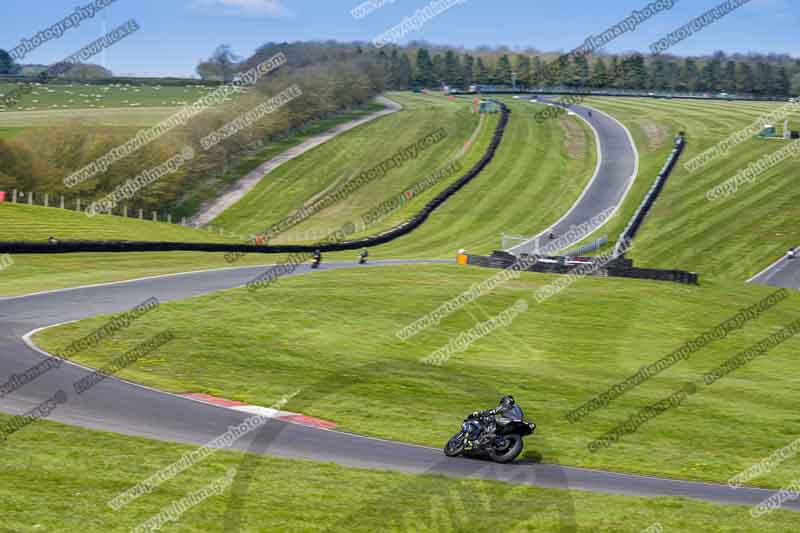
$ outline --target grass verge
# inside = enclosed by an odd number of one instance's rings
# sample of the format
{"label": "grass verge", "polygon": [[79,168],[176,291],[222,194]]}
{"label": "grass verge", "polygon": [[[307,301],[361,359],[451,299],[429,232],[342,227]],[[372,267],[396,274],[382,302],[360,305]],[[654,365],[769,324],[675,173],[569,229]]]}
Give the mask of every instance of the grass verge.
{"label": "grass verge", "polygon": [[698,171],[689,172],[683,164],[730,135],[754,123],[757,118],[784,105],[779,103],[731,102],[698,102],[674,100],[590,98],[586,103],[614,116],[631,130],[641,156],[640,174],[619,215],[608,226],[608,234],[617,237],[653,182],[672,147],[672,138],[681,130],[686,131],[688,144],[685,152],[640,231],[630,256],[644,266],[684,269],[701,273],[702,279],[715,278],[744,281],[767,266],[793,246],[800,244],[800,231],[795,222],[800,212],[800,192],[795,185],[795,177],[800,169],[800,159],[791,159],[757,177],[753,184],[745,184],[735,195],[711,203],[704,197],[708,190],[734,176],[739,170],[786,145],[784,141],[748,140]]}
{"label": "grass verge", "polygon": [[[513,393],[547,439],[530,439],[526,457],[572,465],[721,483],[798,437],[800,421],[795,411],[798,339],[791,339],[710,387],[704,387],[687,402],[652,420],[610,448],[589,454],[587,444],[646,406],[664,398],[800,316],[795,294],[725,338],[714,342],[575,424],[565,419],[566,413],[722,322],[771,293],[771,289],[734,283],[689,287],[669,283],[607,278],[585,279],[517,317],[510,326],[498,329],[436,368],[418,362],[464,331],[499,314],[521,298],[530,300],[535,290],[556,277],[529,273],[498,288],[405,342],[397,338],[396,331],[498,271],[451,266],[420,266],[324,272],[317,275],[285,279],[261,291],[232,290],[164,305],[109,342],[79,355],[79,362],[98,368],[144,338],[148,338],[169,325],[178,337],[159,353],[122,372],[122,377],[173,392],[206,392],[259,405],[303,387],[304,392],[290,401],[286,409],[337,421],[345,430],[439,447],[456,430],[461,417],[475,409],[492,407],[502,393]],[[52,352],[101,325],[107,318],[99,317],[40,332],[35,341]],[[774,471],[755,480],[758,485],[778,487],[800,476],[800,459],[792,458]],[[340,387],[314,390],[318,383],[342,383]]]}
{"label": "grass verge", "polygon": [[[561,532],[561,519],[574,520],[578,532],[639,532],[657,522],[667,531],[701,531],[708,532],[760,531],[795,532],[797,513],[779,510],[757,521],[751,518],[746,507],[718,505],[678,498],[649,499],[508,485],[503,483],[352,469],[324,463],[261,457],[247,464],[251,479],[250,485],[236,485],[188,510],[177,522],[167,525],[172,532],[223,532],[230,507],[241,506],[241,531],[307,532],[336,531],[497,531],[497,511],[502,507],[504,531]],[[3,526],[9,531],[42,533],[67,531],[104,532],[128,531],[178,500],[211,484],[242,464],[242,453],[220,451],[117,512],[112,510],[106,502],[195,449],[189,446],[152,441],[42,422],[24,429],[4,444],[4,452],[0,458],[0,496],[3,502]],[[9,418],[0,414],[2,424]]]}

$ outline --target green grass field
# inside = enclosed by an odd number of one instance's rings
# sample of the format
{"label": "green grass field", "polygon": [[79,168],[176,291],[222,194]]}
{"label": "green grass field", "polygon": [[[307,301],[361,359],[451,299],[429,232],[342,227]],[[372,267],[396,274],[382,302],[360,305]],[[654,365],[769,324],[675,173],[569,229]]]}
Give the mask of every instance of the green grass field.
{"label": "green grass field", "polygon": [[51,236],[64,240],[126,240],[188,242],[227,242],[234,243],[242,241],[231,237],[224,237],[219,234],[173,224],[129,217],[101,215],[91,217],[82,212],[64,209],[6,203],[1,203],[0,208],[0,241],[24,240],[33,241],[45,241]]}
{"label": "green grass field", "polygon": [[49,127],[55,125],[79,123],[83,126],[124,128],[129,129],[153,126],[175,113],[175,107],[148,107],[127,109],[119,108],[30,111],[16,111],[0,113],[0,127],[7,129],[15,129],[19,132],[24,129]]}
{"label": "green grass field", "polygon": [[[69,84],[36,84],[30,93],[24,94],[16,105],[7,108],[0,103],[0,113],[6,112],[78,109],[130,108],[145,107],[174,107],[186,105],[213,91],[215,87],[195,85],[179,86],[136,86],[128,84],[94,85],[74,82]],[[17,86],[10,84],[0,84],[0,98],[13,92]]]}
{"label": "green grass field", "polygon": [[[440,447],[469,411],[493,406],[501,394],[512,392],[540,429],[526,444],[526,460],[721,483],[798,438],[800,423],[795,407],[798,339],[792,339],[649,422],[608,449],[589,454],[587,444],[649,404],[659,401],[800,316],[796,295],[573,425],[564,418],[567,412],[773,292],[740,283],[793,243],[798,231],[791,224],[795,194],[790,188],[797,161],[786,162],[721,204],[705,204],[704,192],[756,158],[780,148],[780,142],[753,141],[694,175],[679,166],[641,232],[631,256],[644,266],[675,267],[701,272],[701,287],[613,278],[585,279],[540,305],[531,301],[535,290],[560,277],[526,273],[405,342],[394,332],[498,271],[451,266],[386,267],[330,272],[282,280],[256,293],[238,289],[167,304],[77,358],[80,363],[98,368],[149,336],[170,327],[178,339],[120,374],[124,378],[172,392],[205,392],[264,406],[301,388],[286,409],[337,421],[343,430]],[[538,513],[552,501],[574,500],[579,531],[640,531],[657,522],[667,531],[766,531],[796,531],[796,514],[780,511],[754,522],[746,507],[720,506],[679,499],[649,499],[512,487],[502,484],[347,469],[333,465],[263,457],[243,505],[244,528],[278,531],[375,530],[376,522],[404,531],[442,531],[442,520],[459,520],[464,511],[495,502],[454,530],[496,528],[497,501],[510,510],[515,531],[557,531],[555,513]],[[114,514],[104,502],[175,460],[190,447],[83,430],[44,422],[25,429],[7,442],[0,475],[4,526],[23,531],[125,531],[241,463],[241,454],[220,453],[122,511]],[[484,254],[499,247],[500,232],[534,234],[559,218],[578,196],[597,165],[593,136],[583,123],[569,117],[539,125],[532,119],[539,106],[509,100],[513,115],[495,162],[411,235],[372,250],[372,257],[451,257],[457,248]],[[218,222],[238,234],[260,231],[340,178],[332,169],[363,170],[436,127],[454,128],[450,138],[421,159],[295,228],[309,233],[354,218],[425,176],[476,135],[464,161],[479,157],[497,117],[481,125],[460,103],[433,96],[395,95],[408,109],[351,132],[283,167]],[[618,235],[660,169],[680,128],[688,132],[689,146],[683,162],[775,106],[768,104],[592,99],[590,103],[628,125],[641,152],[640,174],[621,212],[603,232]],[[220,254],[152,253],[13,257],[15,264],[0,272],[0,296],[164,273],[228,266]],[[172,240],[211,240],[209,233],[168,225],[23,206],[0,205],[0,238],[118,238]],[[496,316],[520,298],[530,300],[530,310],[436,368],[418,362],[477,323]],[[223,523],[230,492],[188,512],[174,530],[209,532]],[[40,332],[35,341],[54,352],[108,320],[97,317]],[[800,459],[793,457],[751,484],[778,488],[800,477]],[[421,196],[384,220],[377,230],[407,218],[427,200]],[[281,261],[283,257],[249,254],[237,266]],[[270,149],[242,162],[239,172],[274,154]],[[352,259],[352,251],[325,257]]]}
{"label": "green grass field", "polygon": [[[154,253],[100,253],[45,255],[40,254],[20,255],[13,255],[13,266],[0,271],[0,297],[18,296],[35,292],[75,287],[100,283],[115,282],[150,276],[223,268],[229,266],[222,253],[182,252]],[[250,254],[236,263],[237,266],[272,265],[277,260],[274,256],[259,254]]]}
{"label": "green grass field", "polygon": [[[164,528],[168,531],[193,532],[228,531],[226,519],[241,517],[240,531],[309,532],[336,531],[371,532],[379,530],[411,532],[478,531],[497,529],[498,509],[503,509],[504,531],[552,533],[562,532],[561,525],[574,521],[579,532],[638,533],[657,522],[667,531],[689,531],[704,523],[703,531],[724,533],[759,530],[786,533],[796,530],[796,513],[779,510],[756,521],[750,517],[747,507],[718,505],[678,498],[645,499],[594,493],[533,488],[493,482],[451,479],[433,475],[413,475],[345,468],[331,464],[263,457],[244,463],[243,453],[220,451],[118,511],[113,511],[106,502],[196,448],[75,428],[42,421],[15,434],[3,445],[5,452],[0,459],[0,496],[3,502],[3,528],[24,533],[73,531],[94,532],[126,532],[179,500],[221,478],[232,469],[251,475],[250,482],[235,481],[223,494],[209,498]],[[0,414],[3,423],[9,418]]]}
{"label": "green grass field", "polygon": [[14,137],[20,133],[25,129],[23,128],[12,127],[8,128],[0,128],[0,139],[9,139]]}
{"label": "green grass field", "polygon": [[406,162],[401,168],[389,171],[386,176],[366,185],[345,200],[318,213],[305,226],[323,220],[326,227],[341,225],[426,176],[444,164],[460,150],[478,125],[479,119],[464,102],[448,100],[444,98],[394,94],[389,95],[404,106],[404,110],[348,132],[275,170],[245,197],[214,220],[214,224],[239,233],[255,233],[263,231],[314,197],[319,197],[335,185],[377,165],[404,147],[417,142],[442,127],[447,131],[447,138],[420,152],[416,160]]}
{"label": "green grass field", "polygon": [[[488,254],[501,247],[501,233],[531,235],[538,233],[560,218],[577,199],[596,169],[596,146],[590,128],[572,116],[538,125],[533,118],[540,106],[508,100],[512,114],[504,138],[493,160],[479,176],[433,213],[426,223],[410,235],[376,248],[372,254],[382,257],[453,257],[458,249],[463,248],[472,253]],[[424,201],[415,201],[408,205],[404,214],[416,213]]]}
{"label": "green grass field", "polygon": [[604,231],[615,237],[620,233],[662,167],[671,148],[674,135],[681,130],[686,131],[688,144],[685,153],[639,233],[630,256],[644,266],[684,269],[701,273],[701,279],[716,278],[744,281],[781,256],[788,248],[800,244],[800,229],[795,222],[799,213],[800,192],[794,184],[800,168],[799,159],[786,161],[740,188],[738,193],[726,199],[710,202],[704,197],[708,190],[732,177],[748,164],[785,146],[783,141],[750,140],[693,174],[684,168],[683,164],[733,133],[750,125],[761,115],[777,109],[784,104],[729,102],[697,102],[681,100],[623,99],[591,98],[586,103],[614,116],[631,130],[641,156],[640,174],[623,208]]}
{"label": "green grass field", "polygon": [[[179,87],[132,86],[126,84],[104,85],[72,84],[39,85],[30,93],[25,94],[16,106],[6,108],[0,104],[0,138],[11,138],[28,128],[43,128],[61,124],[77,124],[86,127],[109,127],[131,129],[152,126],[172,115],[178,107],[189,104],[214,90],[214,87],[193,86]],[[14,85],[0,84],[0,98],[14,89]]]}
{"label": "green grass field", "polygon": [[[584,280],[540,305],[532,302],[533,291],[558,277],[530,273],[501,287],[407,341],[399,341],[396,331],[498,271],[452,266],[421,266],[339,271],[288,279],[256,292],[238,289],[164,305],[106,343],[79,356],[79,362],[97,368],[136,343],[169,326],[178,338],[159,353],[122,372],[124,378],[173,392],[205,392],[262,406],[301,387],[301,393],[287,404],[286,409],[337,421],[344,430],[439,447],[457,428],[462,416],[476,409],[492,407],[502,393],[512,392],[543,434],[528,441],[525,457],[571,465],[688,479],[722,482],[796,438],[800,424],[795,408],[798,340],[793,339],[694,396],[687,403],[656,418],[614,446],[594,454],[587,452],[587,444],[647,405],[670,395],[686,381],[695,382],[723,361],[800,317],[795,295],[724,338],[709,345],[574,425],[565,420],[565,414],[638,370],[680,348],[686,342],[769,294],[771,289],[734,283],[687,287],[670,283],[608,278]],[[531,300],[531,308],[506,328],[500,328],[438,368],[417,362],[480,321],[487,321],[520,298]],[[35,340],[52,353],[108,320],[98,317],[44,331]],[[799,477],[800,459],[792,458],[754,484],[777,487]]]}
{"label": "green grass field", "polygon": [[[425,154],[426,158],[397,170],[357,191],[341,202],[316,214],[295,227],[293,231],[327,235],[350,221],[356,221],[375,206],[400,193],[442,167],[472,134],[475,139],[459,161],[463,171],[446,179],[358,235],[375,234],[406,220],[477,161],[490,141],[497,117],[492,115],[476,130],[477,118],[469,112],[469,103],[463,100],[451,101],[437,96],[391,95],[405,106],[404,111],[349,133],[287,164],[265,179],[259,187],[213,222],[229,229],[242,232],[262,231],[285,216],[334,182],[337,174],[351,177],[441,124],[457,132]],[[533,120],[534,106],[511,101],[513,113],[504,140],[495,159],[482,174],[434,213],[424,226],[410,235],[374,250],[381,257],[450,257],[460,246],[472,251],[488,252],[499,247],[501,231],[529,234],[543,229],[558,218],[577,198],[596,167],[596,148],[589,128],[572,117],[538,126]],[[388,144],[382,141],[389,136],[394,140]],[[398,130],[408,137],[398,138]]]}
{"label": "green grass field", "polygon": [[[14,265],[10,268],[0,271],[0,296],[13,296],[39,291],[129,279],[147,276],[228,266],[224,259],[224,254],[212,253],[172,252],[161,253],[128,254],[124,253],[44,255],[13,255]],[[22,240],[45,241],[51,236],[65,240],[93,239],[192,242],[218,242],[237,243],[242,241],[234,237],[165,223],[103,215],[92,217],[69,210],[5,203],[0,205],[0,241]],[[238,265],[269,264],[274,262],[274,257],[252,254]]]}
{"label": "green grass field", "polygon": [[345,111],[328,118],[312,121],[304,128],[297,132],[282,139],[269,143],[261,149],[239,156],[225,174],[196,188],[184,198],[183,207],[195,212],[201,203],[201,198],[213,197],[220,188],[233,185],[240,179],[263,163],[300,144],[309,138],[326,132],[340,125],[366,116],[384,109],[383,105],[372,103],[362,108]]}

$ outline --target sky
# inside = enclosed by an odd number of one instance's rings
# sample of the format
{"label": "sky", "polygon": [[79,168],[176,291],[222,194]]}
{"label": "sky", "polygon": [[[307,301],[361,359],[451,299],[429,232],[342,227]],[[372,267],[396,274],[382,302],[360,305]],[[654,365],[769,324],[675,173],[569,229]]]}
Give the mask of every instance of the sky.
{"label": "sky", "polygon": [[[365,0],[98,0],[112,3],[98,12],[27,53],[20,63],[51,64],[67,57],[114,28],[133,18],[140,28],[88,62],[102,64],[118,75],[155,76],[195,76],[195,66],[221,44],[229,44],[238,55],[247,57],[259,46],[267,42],[318,40],[361,41],[370,42],[434,0],[368,0],[381,6],[360,19],[350,12]],[[599,34],[649,5],[652,0],[446,0],[454,5],[400,38],[400,44],[413,40],[469,47],[506,45],[514,51],[530,47],[545,51],[570,51],[584,42],[588,36]],[[721,50],[729,53],[740,52],[787,53],[800,58],[800,0],[751,0],[728,15],[668,50],[676,55],[699,55]],[[11,50],[44,29],[49,28],[96,0],[4,0],[0,31],[0,48]],[[604,47],[606,52],[649,51],[648,45],[723,2],[719,0],[659,0],[666,8]]]}

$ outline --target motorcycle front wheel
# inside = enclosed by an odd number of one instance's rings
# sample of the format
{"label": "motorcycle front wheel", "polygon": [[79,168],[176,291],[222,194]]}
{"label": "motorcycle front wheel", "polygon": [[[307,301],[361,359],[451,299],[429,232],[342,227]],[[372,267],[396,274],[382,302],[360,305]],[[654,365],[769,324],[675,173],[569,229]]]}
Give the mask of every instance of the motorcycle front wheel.
{"label": "motorcycle front wheel", "polygon": [[505,444],[501,449],[493,448],[489,450],[489,455],[492,460],[498,463],[508,463],[517,458],[522,451],[523,447],[522,437],[516,433],[504,436]]}
{"label": "motorcycle front wheel", "polygon": [[464,449],[466,436],[463,431],[457,434],[450,439],[447,443],[444,448],[444,452],[446,456],[450,457],[454,457],[462,453]]}

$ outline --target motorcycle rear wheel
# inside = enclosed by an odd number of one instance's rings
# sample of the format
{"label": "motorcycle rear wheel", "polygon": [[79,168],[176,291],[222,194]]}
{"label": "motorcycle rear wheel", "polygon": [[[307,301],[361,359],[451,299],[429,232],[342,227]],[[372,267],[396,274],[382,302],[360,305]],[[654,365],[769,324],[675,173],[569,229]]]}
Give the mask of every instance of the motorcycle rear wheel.
{"label": "motorcycle rear wheel", "polygon": [[446,456],[450,457],[454,457],[460,455],[464,449],[466,436],[464,432],[460,432],[453,436],[447,443],[444,448],[444,452]]}
{"label": "motorcycle rear wheel", "polygon": [[509,443],[508,447],[500,451],[493,449],[488,450],[490,458],[495,462],[503,464],[511,462],[519,456],[523,449],[523,441],[521,436],[517,434],[511,434],[504,437]]}

